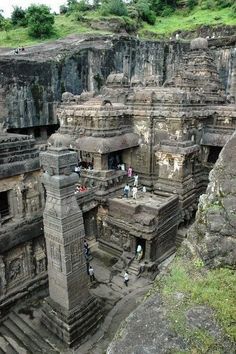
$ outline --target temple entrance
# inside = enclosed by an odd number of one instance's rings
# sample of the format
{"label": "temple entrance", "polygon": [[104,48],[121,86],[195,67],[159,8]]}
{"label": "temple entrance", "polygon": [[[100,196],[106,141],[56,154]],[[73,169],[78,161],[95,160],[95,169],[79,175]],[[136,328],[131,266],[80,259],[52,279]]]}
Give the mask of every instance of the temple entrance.
{"label": "temple entrance", "polygon": [[0,221],[7,218],[10,214],[10,207],[8,197],[8,191],[3,191],[5,192],[0,192],[0,201],[1,199],[0,206]]}
{"label": "temple entrance", "polygon": [[209,146],[209,152],[207,162],[211,163],[215,163],[217,160],[222,149],[222,147],[216,146]]}
{"label": "temple entrance", "polygon": [[142,260],[145,256],[145,251],[146,241],[145,239],[136,237],[136,241],[135,254],[137,251],[138,245],[140,245],[142,249],[143,254],[142,256]]}
{"label": "temple entrance", "polygon": [[115,152],[109,153],[108,156],[108,169],[121,169],[121,165],[123,165],[122,156],[121,151],[117,151]]}
{"label": "temple entrance", "polygon": [[84,224],[85,232],[85,236],[88,240],[97,239],[97,227],[96,216],[96,212],[94,209],[83,214]]}

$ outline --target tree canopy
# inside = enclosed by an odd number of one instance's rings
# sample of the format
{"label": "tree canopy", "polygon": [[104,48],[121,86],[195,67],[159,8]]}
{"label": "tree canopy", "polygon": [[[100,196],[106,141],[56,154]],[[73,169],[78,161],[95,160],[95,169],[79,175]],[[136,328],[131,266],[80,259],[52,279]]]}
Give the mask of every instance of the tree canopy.
{"label": "tree canopy", "polygon": [[29,35],[36,38],[41,37],[46,37],[50,36],[53,31],[54,17],[54,15],[50,13],[50,9],[48,6],[44,5],[31,5],[27,10],[26,17],[28,25]]}

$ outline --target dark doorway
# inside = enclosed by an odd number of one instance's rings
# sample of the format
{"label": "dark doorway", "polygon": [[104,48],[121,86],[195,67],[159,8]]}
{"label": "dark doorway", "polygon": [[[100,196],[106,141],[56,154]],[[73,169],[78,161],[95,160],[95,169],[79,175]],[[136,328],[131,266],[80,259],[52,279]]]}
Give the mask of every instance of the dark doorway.
{"label": "dark doorway", "polygon": [[8,191],[5,191],[0,193],[0,212],[1,218],[3,218],[7,216],[9,216],[10,212],[10,209],[8,199]]}
{"label": "dark doorway", "polygon": [[209,148],[209,152],[207,162],[211,163],[215,163],[217,160],[222,149],[222,147],[216,146],[210,146]]}
{"label": "dark doorway", "polygon": [[119,166],[123,163],[122,160],[121,152],[119,151],[117,152],[113,152],[109,154],[108,155],[108,169],[119,169]]}
{"label": "dark doorway", "polygon": [[146,240],[141,238],[138,238],[137,236],[136,240],[136,244],[135,253],[139,244],[142,248],[143,253],[143,257],[141,258],[144,258],[145,254],[145,250]]}
{"label": "dark doorway", "polygon": [[97,239],[97,227],[96,214],[96,210],[92,210],[83,214],[84,225],[85,229],[85,236],[88,240]]}

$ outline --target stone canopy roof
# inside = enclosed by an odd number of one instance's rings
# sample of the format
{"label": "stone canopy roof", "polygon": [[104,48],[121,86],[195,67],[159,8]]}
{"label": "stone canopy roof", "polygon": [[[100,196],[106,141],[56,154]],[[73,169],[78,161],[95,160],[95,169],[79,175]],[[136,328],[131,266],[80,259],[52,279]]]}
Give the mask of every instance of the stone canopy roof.
{"label": "stone canopy roof", "polygon": [[116,151],[123,150],[129,148],[134,147],[139,145],[139,138],[138,134],[132,133],[128,133],[117,136],[103,138],[91,137],[85,137],[79,138],[77,139],[75,144],[77,149],[80,150],[90,152],[98,152],[101,154],[105,154]]}

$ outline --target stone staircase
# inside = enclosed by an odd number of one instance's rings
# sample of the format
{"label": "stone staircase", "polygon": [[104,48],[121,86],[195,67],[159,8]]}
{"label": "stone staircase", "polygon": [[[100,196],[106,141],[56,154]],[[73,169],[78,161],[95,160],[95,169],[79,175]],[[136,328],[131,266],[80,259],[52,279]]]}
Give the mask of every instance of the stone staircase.
{"label": "stone staircase", "polygon": [[176,237],[176,246],[177,248],[180,247],[183,241],[187,236],[188,228],[185,227],[181,227],[183,228],[178,229]]}
{"label": "stone staircase", "polygon": [[134,258],[132,262],[131,263],[128,268],[128,273],[130,274],[134,274],[132,275],[138,276],[138,275],[140,271],[140,264],[137,259]]}
{"label": "stone staircase", "polygon": [[49,342],[45,336],[39,333],[39,329],[32,326],[32,321],[26,319],[15,311],[10,313],[10,314],[0,326],[0,354],[34,354],[41,353],[50,354],[59,353],[59,351]]}

